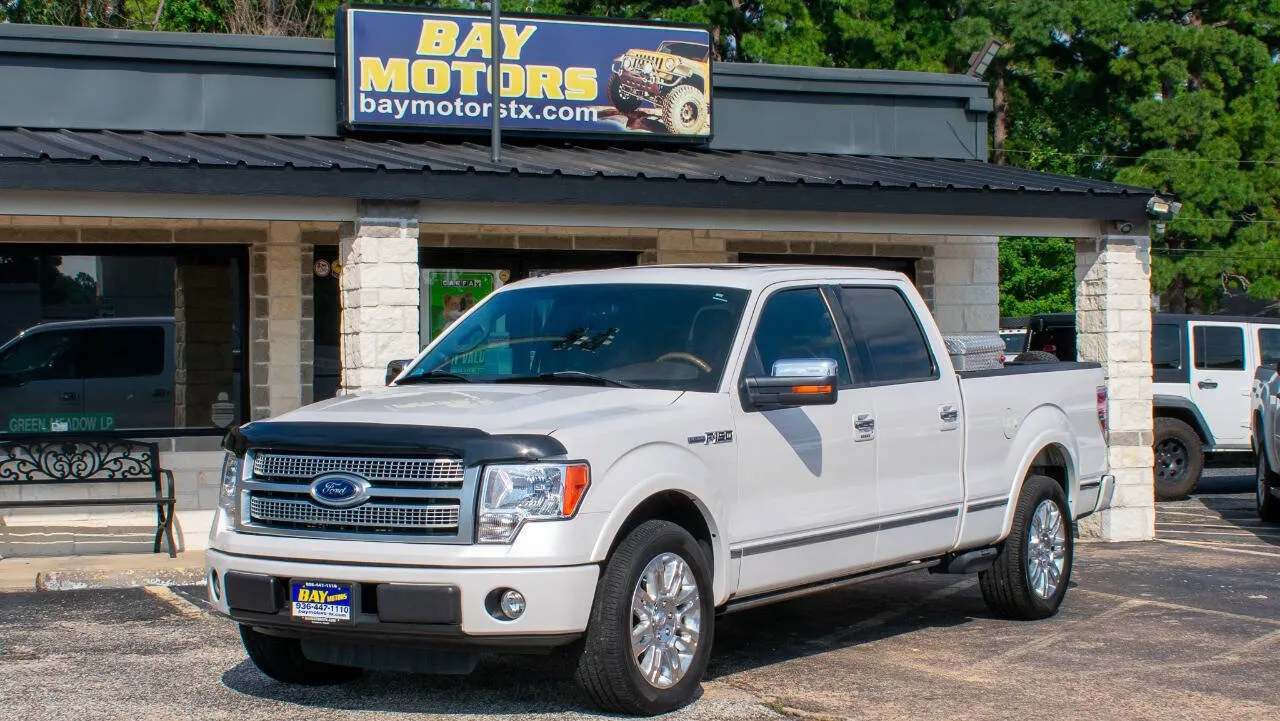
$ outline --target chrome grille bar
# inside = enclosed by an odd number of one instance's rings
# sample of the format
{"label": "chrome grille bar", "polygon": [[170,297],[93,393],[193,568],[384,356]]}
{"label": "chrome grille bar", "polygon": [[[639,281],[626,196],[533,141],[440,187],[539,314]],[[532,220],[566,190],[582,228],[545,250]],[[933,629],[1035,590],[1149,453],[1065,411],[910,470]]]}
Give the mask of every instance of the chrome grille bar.
{"label": "chrome grille bar", "polygon": [[383,528],[401,531],[454,530],[458,526],[460,509],[458,505],[415,506],[369,503],[353,508],[344,509],[324,508],[308,501],[258,497],[250,495],[250,519],[257,522],[298,524],[340,527]]}
{"label": "chrome grille bar", "polygon": [[308,481],[323,473],[342,471],[358,474],[373,483],[384,482],[424,482],[461,484],[464,476],[464,465],[460,459],[446,458],[382,457],[359,457],[268,453],[262,453],[254,458],[253,471],[256,478],[296,479]]}

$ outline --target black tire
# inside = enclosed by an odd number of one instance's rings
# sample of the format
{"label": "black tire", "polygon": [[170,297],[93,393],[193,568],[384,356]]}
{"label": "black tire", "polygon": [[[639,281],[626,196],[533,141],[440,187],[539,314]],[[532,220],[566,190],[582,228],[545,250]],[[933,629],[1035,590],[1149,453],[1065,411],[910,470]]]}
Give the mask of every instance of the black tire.
{"label": "black tire", "polygon": [[[605,565],[596,593],[588,627],[576,664],[575,681],[601,710],[630,714],[649,715],[667,712],[681,707],[694,700],[707,665],[714,633],[714,606],[709,562],[702,547],[687,531],[673,523],[655,520],[644,522],[629,533],[617,547]],[[700,633],[688,670],[676,683],[664,689],[650,684],[643,676],[631,649],[632,601],[640,576],[648,564],[665,553],[676,554],[687,564],[695,580],[699,595]]]}
{"label": "black tire", "polygon": [[1059,358],[1052,353],[1046,351],[1036,350],[1030,350],[1019,353],[1012,361],[1016,363],[1036,363],[1059,362]]}
{"label": "black tire", "polygon": [[246,625],[240,624],[240,631],[243,645],[250,659],[263,674],[274,680],[284,683],[312,686],[334,685],[349,682],[361,676],[362,669],[319,662],[309,659],[303,654],[299,640],[268,635],[259,632]]}
{"label": "black tire", "polygon": [[661,106],[663,124],[670,133],[677,135],[689,135],[700,132],[705,123],[708,111],[706,97],[700,89],[689,85],[681,85],[671,89],[663,99]]}
{"label": "black tire", "polygon": [[624,96],[621,91],[621,78],[615,74],[610,77],[607,88],[608,96],[611,104],[619,111],[623,113],[629,114],[637,110],[643,102],[640,99],[633,96]]}
{"label": "black tire", "polygon": [[1257,458],[1256,469],[1256,510],[1261,521],[1268,523],[1280,523],[1280,500],[1272,493],[1273,489],[1280,488],[1280,475],[1270,469],[1264,448],[1259,444],[1258,449],[1255,453]]}
{"label": "black tire", "polygon": [[[1027,478],[1019,495],[1009,536],[1000,546],[993,566],[979,574],[979,584],[984,599],[991,611],[999,617],[1020,620],[1033,620],[1047,618],[1057,613],[1069,586],[1073,563],[1074,547],[1071,520],[1064,491],[1056,481],[1045,476],[1033,475]],[[1055,591],[1044,596],[1034,590],[1028,565],[1028,553],[1032,518],[1042,503],[1047,501],[1056,505],[1063,532],[1063,566]]]}
{"label": "black tire", "polygon": [[1177,418],[1159,417],[1155,419],[1153,448],[1155,457],[1154,480],[1156,501],[1174,501],[1184,499],[1196,489],[1204,466],[1203,442],[1192,427]]}

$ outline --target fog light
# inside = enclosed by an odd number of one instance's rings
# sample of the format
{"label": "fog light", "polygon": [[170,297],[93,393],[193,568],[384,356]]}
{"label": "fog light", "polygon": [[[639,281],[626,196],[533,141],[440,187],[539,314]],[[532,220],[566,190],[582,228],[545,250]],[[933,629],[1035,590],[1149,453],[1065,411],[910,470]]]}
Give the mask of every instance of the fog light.
{"label": "fog light", "polygon": [[524,613],[526,606],[525,599],[522,594],[515,590],[509,589],[502,593],[500,600],[500,609],[503,615],[512,620],[519,618]]}
{"label": "fog light", "polygon": [[208,582],[213,600],[218,601],[221,599],[222,594],[219,575],[216,569],[211,569]]}

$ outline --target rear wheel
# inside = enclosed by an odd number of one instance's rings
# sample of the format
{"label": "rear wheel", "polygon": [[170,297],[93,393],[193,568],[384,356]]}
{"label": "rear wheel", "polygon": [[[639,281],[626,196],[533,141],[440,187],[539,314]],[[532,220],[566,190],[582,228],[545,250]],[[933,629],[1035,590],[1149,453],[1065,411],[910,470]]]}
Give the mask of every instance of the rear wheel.
{"label": "rear wheel", "polygon": [[1155,480],[1155,498],[1160,501],[1171,501],[1183,499],[1197,487],[1204,463],[1203,444],[1194,429],[1184,422],[1175,418],[1161,417],[1155,419],[1154,432]]}
{"label": "rear wheel", "polygon": [[694,698],[706,668],[712,642],[714,614],[709,564],[701,546],[686,530],[671,522],[654,520],[643,523],[627,535],[610,558],[601,577],[574,678],[598,707],[608,711],[649,715],[670,711],[685,705]]}
{"label": "rear wheel", "polygon": [[980,573],[979,582],[983,597],[990,609],[999,617],[1022,620],[1036,620],[1056,614],[1066,594],[1072,570],[1074,549],[1069,511],[1064,491],[1056,481],[1045,476],[1035,475],[1028,477],[1019,496],[1009,536],[1001,545],[991,568]]}
{"label": "rear wheel", "polygon": [[1280,523],[1280,501],[1274,494],[1274,489],[1280,488],[1280,475],[1272,471],[1267,460],[1265,449],[1260,447],[1256,453],[1257,459],[1256,484],[1256,508],[1261,521],[1269,523]]}
{"label": "rear wheel", "polygon": [[362,674],[362,669],[325,663],[308,659],[303,653],[299,639],[278,637],[261,633],[246,625],[240,624],[240,631],[244,647],[250,659],[259,670],[271,679],[285,683],[314,686],[339,684],[354,680]]}

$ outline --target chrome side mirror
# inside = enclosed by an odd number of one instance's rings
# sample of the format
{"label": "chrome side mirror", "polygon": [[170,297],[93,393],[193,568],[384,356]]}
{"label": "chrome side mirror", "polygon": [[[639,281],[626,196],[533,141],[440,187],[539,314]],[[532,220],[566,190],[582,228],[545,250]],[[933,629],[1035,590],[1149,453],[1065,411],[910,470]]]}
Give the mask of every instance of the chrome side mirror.
{"label": "chrome side mirror", "polygon": [[828,405],[836,403],[838,395],[838,362],[832,359],[780,359],[774,363],[769,376],[745,378],[745,390],[748,404],[757,410],[808,405]]}

